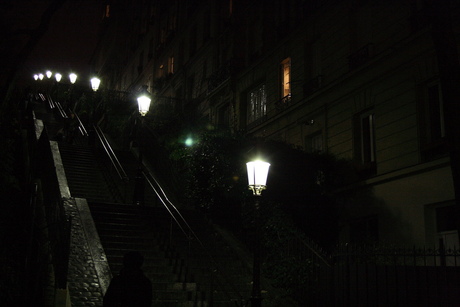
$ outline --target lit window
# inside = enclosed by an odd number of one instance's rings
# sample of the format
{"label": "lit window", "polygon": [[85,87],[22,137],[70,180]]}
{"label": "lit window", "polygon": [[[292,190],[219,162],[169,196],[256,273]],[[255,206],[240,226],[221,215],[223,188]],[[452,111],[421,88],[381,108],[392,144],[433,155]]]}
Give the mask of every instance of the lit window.
{"label": "lit window", "polygon": [[265,84],[262,84],[249,92],[248,97],[248,115],[247,122],[250,123],[266,115],[266,108],[267,100],[265,88]]}
{"label": "lit window", "polygon": [[290,80],[291,66],[291,62],[290,58],[288,58],[281,62],[281,98],[286,99],[291,96]]}

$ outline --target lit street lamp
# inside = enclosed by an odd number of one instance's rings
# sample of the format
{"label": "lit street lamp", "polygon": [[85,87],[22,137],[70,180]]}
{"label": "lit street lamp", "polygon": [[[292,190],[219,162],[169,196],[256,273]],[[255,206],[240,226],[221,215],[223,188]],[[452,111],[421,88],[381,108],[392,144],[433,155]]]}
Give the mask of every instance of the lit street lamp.
{"label": "lit street lamp", "polygon": [[61,81],[62,75],[60,73],[56,73],[55,76],[56,81],[59,82]]}
{"label": "lit street lamp", "polygon": [[251,301],[251,307],[261,307],[261,303],[262,299],[261,295],[260,276],[260,242],[261,238],[259,220],[259,200],[262,194],[262,191],[266,188],[266,184],[270,163],[258,160],[256,161],[249,162],[245,165],[247,166],[248,184],[249,188],[255,197],[255,238],[253,246],[254,250],[253,263],[253,279]]}
{"label": "lit street lamp", "polygon": [[146,87],[144,87],[142,92],[140,96],[137,98],[139,110],[139,112],[142,117],[142,118],[148,113],[150,106],[151,100],[150,95],[147,91]]}
{"label": "lit street lamp", "polygon": [[44,76],[41,72],[38,76],[39,79],[42,80],[43,80]]}
{"label": "lit street lamp", "polygon": [[77,79],[77,75],[75,73],[71,73],[69,76],[69,77],[71,84],[74,84],[75,83]]}
{"label": "lit street lamp", "polygon": [[268,175],[270,164],[267,162],[257,160],[255,161],[249,162],[245,165],[247,165],[247,169],[249,188],[253,191],[253,195],[260,196],[262,191],[266,188],[266,183]]}
{"label": "lit street lamp", "polygon": [[142,169],[143,150],[141,144],[143,141],[142,137],[142,133],[144,128],[144,119],[149,110],[151,101],[151,97],[147,90],[147,86],[143,86],[143,89],[137,99],[139,111],[140,115],[141,115],[139,128],[138,131],[138,153],[139,161],[137,174],[135,179],[135,183],[133,199],[134,204],[140,205],[144,205],[144,188],[145,184]]}
{"label": "lit street lamp", "polygon": [[91,86],[94,92],[96,92],[98,90],[101,80],[99,78],[95,77],[94,77],[90,80],[91,82]]}
{"label": "lit street lamp", "polygon": [[48,79],[50,79],[52,75],[52,72],[48,70],[47,72],[46,70],[46,75]]}

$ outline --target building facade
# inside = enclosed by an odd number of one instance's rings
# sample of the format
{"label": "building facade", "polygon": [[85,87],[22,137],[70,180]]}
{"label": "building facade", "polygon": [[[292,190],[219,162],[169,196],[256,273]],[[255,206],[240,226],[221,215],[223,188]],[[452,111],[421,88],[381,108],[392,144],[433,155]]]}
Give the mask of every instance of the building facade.
{"label": "building facade", "polygon": [[288,1],[179,0],[159,1],[112,1],[105,5],[100,44],[93,58],[93,66],[111,90],[136,91],[146,84],[154,97],[153,115],[159,118],[191,114],[215,128],[281,141],[301,147],[307,151],[328,152],[340,158],[352,160],[362,180],[336,192],[353,195],[345,205],[341,220],[341,240],[345,242],[359,242],[370,239],[400,245],[458,246],[459,217],[456,201],[458,158],[458,129],[455,124],[458,112],[455,100],[458,63],[458,44],[460,25],[456,18],[460,7],[452,1],[408,1],[358,0],[329,1],[293,0]]}

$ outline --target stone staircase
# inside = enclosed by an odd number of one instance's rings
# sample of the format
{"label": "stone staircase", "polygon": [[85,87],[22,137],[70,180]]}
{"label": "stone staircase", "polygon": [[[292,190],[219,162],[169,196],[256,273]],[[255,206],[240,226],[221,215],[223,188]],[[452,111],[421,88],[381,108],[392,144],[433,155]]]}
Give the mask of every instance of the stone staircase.
{"label": "stone staircase", "polygon": [[95,201],[112,203],[116,203],[121,201],[119,194],[112,183],[108,181],[103,174],[97,161],[92,148],[87,145],[76,145],[63,142],[59,142],[59,148],[67,179],[70,191],[73,197],[85,198],[89,201]]}
{"label": "stone staircase", "polygon": [[[146,257],[143,270],[153,283],[154,293],[153,306],[178,307],[187,306],[243,306],[243,301],[250,297],[251,279],[250,272],[210,223],[194,210],[180,211],[186,222],[182,222],[180,216],[174,215],[180,224],[176,223],[164,206],[160,206],[159,200],[153,200],[156,194],[150,189],[146,188],[146,206],[139,206],[125,202],[120,191],[121,186],[112,179],[110,174],[101,163],[99,153],[87,145],[68,144],[61,142],[59,147],[72,197],[86,198],[113,275],[117,275],[121,268],[123,255],[128,251],[135,250],[139,251]],[[137,161],[131,153],[124,152],[118,155],[129,176],[134,176],[137,168]],[[132,192],[134,181],[128,183],[128,194]]]}
{"label": "stone staircase", "polygon": [[139,251],[145,258],[143,269],[152,282],[154,297],[153,306],[204,306],[203,302],[198,302],[196,283],[191,283],[180,281],[180,272],[177,260],[170,256],[158,236],[148,224],[155,215],[156,210],[146,207],[137,207],[133,205],[98,203],[89,204],[96,226],[112,272],[116,275],[122,267],[122,259],[124,254],[129,251]]}

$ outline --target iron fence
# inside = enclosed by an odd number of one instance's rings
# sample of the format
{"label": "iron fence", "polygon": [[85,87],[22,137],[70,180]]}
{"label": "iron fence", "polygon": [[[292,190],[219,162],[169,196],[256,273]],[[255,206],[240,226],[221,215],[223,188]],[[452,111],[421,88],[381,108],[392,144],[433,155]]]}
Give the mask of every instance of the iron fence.
{"label": "iron fence", "polygon": [[460,253],[459,249],[417,248],[360,247],[345,245],[339,247],[335,253],[330,257],[331,266],[321,266],[318,272],[317,281],[318,281],[316,295],[312,305],[317,306],[456,306],[460,301]]}

